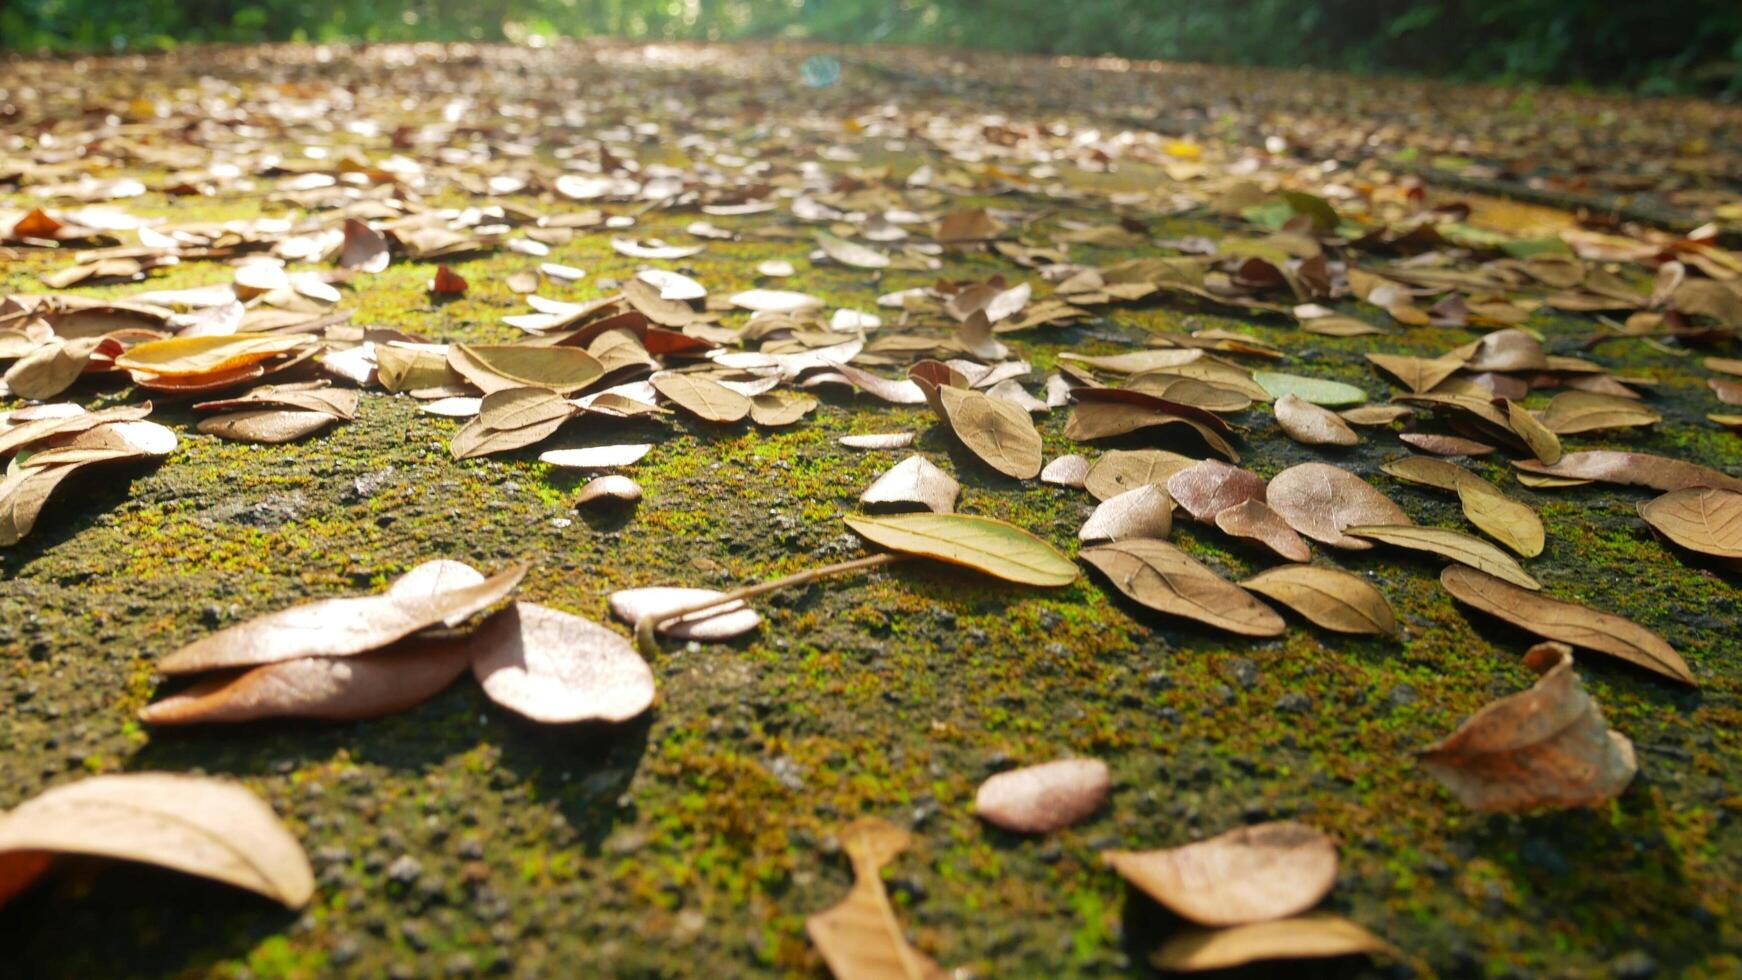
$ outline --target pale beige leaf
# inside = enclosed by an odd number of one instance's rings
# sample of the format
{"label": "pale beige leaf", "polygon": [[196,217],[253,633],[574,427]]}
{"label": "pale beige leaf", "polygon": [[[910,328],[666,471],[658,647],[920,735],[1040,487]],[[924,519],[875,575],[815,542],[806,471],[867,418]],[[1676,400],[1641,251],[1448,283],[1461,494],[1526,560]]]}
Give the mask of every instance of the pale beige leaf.
{"label": "pale beige leaf", "polygon": [[1043,460],[1041,439],[1028,412],[1010,403],[975,391],[943,386],[937,389],[946,420],[960,441],[986,464],[1001,473],[1019,480],[1031,479],[1039,474]]}
{"label": "pale beige leaf", "polygon": [[740,421],[749,415],[753,406],[751,399],[710,379],[693,375],[668,373],[656,376],[651,383],[661,395],[697,417],[709,422],[728,423]]}
{"label": "pale beige leaf", "polygon": [[1151,483],[1123,492],[1100,503],[1080,529],[1078,537],[1081,541],[1120,540],[1131,538],[1165,538],[1171,529],[1172,500],[1160,485]]}
{"label": "pale beige leaf", "polygon": [[919,508],[938,513],[948,513],[953,511],[960,488],[958,481],[921,456],[914,454],[882,474],[859,498],[862,505],[898,508]]}
{"label": "pale beige leaf", "polygon": [[1320,830],[1295,821],[1278,821],[1235,829],[1211,838],[1176,848],[1141,852],[1103,851],[1103,859],[1136,887],[1181,916],[1199,924],[1215,926],[1237,925],[1285,918],[1312,908],[1329,892],[1336,879],[1338,859],[1335,843]]}
{"label": "pale beige leaf", "polygon": [[1639,505],[1639,513],[1651,527],[1678,545],[1691,551],[1724,559],[1742,559],[1742,493],[1729,490],[1706,488],[1691,488],[1671,492]]}
{"label": "pale beige leaf", "polygon": [[1112,786],[1108,765],[1097,759],[1080,758],[1060,760],[1002,772],[987,779],[977,790],[973,810],[975,815],[1000,828],[1018,833],[1041,834],[1071,826],[1087,818],[1105,802]]}
{"label": "pale beige leaf", "polygon": [[1227,969],[1259,961],[1327,958],[1362,954],[1387,955],[1394,952],[1391,946],[1352,921],[1330,913],[1313,913],[1293,918],[1220,929],[1191,928],[1175,933],[1152,954],[1151,962],[1160,969],[1172,972],[1190,972]]}
{"label": "pale beige leaf", "polygon": [[1294,565],[1269,569],[1239,583],[1242,587],[1282,603],[1321,627],[1342,633],[1391,635],[1396,632],[1395,616],[1383,594],[1364,579],[1349,572],[1324,566]]}
{"label": "pale beige leaf", "polygon": [[1265,502],[1295,530],[1305,536],[1333,546],[1350,550],[1364,550],[1371,547],[1369,543],[1344,533],[1352,525],[1375,524],[1407,524],[1411,521],[1398,505],[1358,476],[1339,467],[1321,463],[1304,463],[1286,469],[1272,478],[1267,487]]}
{"label": "pale beige leaf", "polygon": [[[662,621],[657,632],[679,639],[716,642],[734,638],[757,628],[761,621],[760,615],[740,599],[676,619]],[[625,622],[633,625],[648,616],[660,617],[711,599],[723,598],[725,593],[710,589],[654,586],[621,590],[611,593],[608,600],[612,613]]]}
{"label": "pale beige leaf", "polygon": [[1508,497],[1486,482],[1472,476],[1456,487],[1464,514],[1478,529],[1522,557],[1530,558],[1541,554],[1545,546],[1545,531],[1538,514],[1527,505]]}
{"label": "pale beige leaf", "polygon": [[536,721],[547,723],[573,723],[587,721],[621,722],[637,716],[650,707],[656,694],[653,673],[625,636],[578,616],[533,603],[516,602],[484,623],[470,638],[473,672],[488,696],[496,703]]}
{"label": "pale beige leaf", "polygon": [[854,886],[843,901],[823,912],[806,917],[806,931],[836,980],[945,980],[947,975],[937,964],[907,944],[883,886],[880,869],[910,845],[908,833],[876,817],[862,817],[843,829],[838,836],[854,870]]}

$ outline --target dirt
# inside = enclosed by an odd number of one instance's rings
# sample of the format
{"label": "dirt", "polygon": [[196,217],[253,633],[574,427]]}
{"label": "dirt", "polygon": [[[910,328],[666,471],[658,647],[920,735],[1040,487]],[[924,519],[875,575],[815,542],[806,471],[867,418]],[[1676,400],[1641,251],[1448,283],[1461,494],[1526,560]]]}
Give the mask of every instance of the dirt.
{"label": "dirt", "polygon": [[[1533,492],[1492,462],[1474,467],[1543,513],[1549,548],[1527,566],[1552,594],[1632,617],[1682,650],[1702,686],[1692,692],[1593,654],[1577,667],[1611,722],[1640,748],[1640,777],[1612,806],[1518,818],[1468,813],[1410,757],[1490,699],[1527,687],[1526,634],[1459,609],[1437,584],[1438,564],[1387,551],[1327,556],[1379,585],[1399,612],[1401,640],[1333,637],[1297,621],[1277,640],[1236,639],[1132,607],[1091,577],[1056,592],[1015,589],[916,561],[767,598],[761,630],[732,644],[665,644],[656,709],[624,727],[539,727],[496,709],[468,679],[407,714],[366,722],[145,731],[133,717],[158,687],[155,659],[213,629],[311,597],[371,590],[420,560],[452,556],[488,569],[531,558],[521,596],[604,621],[609,591],[653,583],[727,588],[862,553],[839,519],[898,453],[846,450],[838,435],[917,428],[916,450],[962,480],[961,510],[1008,519],[1065,548],[1093,505],[1085,493],[1004,479],[978,465],[924,414],[834,393],[806,423],[781,432],[694,422],[573,424],[552,446],[651,441],[657,448],[631,472],[646,494],[636,509],[576,512],[568,503],[581,481],[521,454],[455,463],[445,447],[456,423],[422,414],[409,398],[372,391],[354,421],[290,446],[242,446],[194,433],[186,406],[164,404],[153,417],[178,429],[183,445],[163,464],[69,485],[25,541],[0,553],[0,805],[87,773],[159,769],[235,776],[268,800],[308,849],[320,883],[314,905],[299,915],[214,884],[146,868],[80,862],[0,912],[10,968],[31,976],[537,976],[820,975],[801,923],[842,896],[852,878],[832,834],[854,816],[876,814],[914,831],[917,845],[887,871],[898,916],[929,956],[981,976],[1104,976],[1144,972],[1147,954],[1176,924],[1102,865],[1099,850],[1176,845],[1250,821],[1296,816],[1338,837],[1344,869],[1327,904],[1398,946],[1400,959],[1325,963],[1322,976],[1727,976],[1742,968],[1739,693],[1742,659],[1738,579],[1659,544],[1633,511],[1644,493],[1599,486]],[[1359,357],[1371,341],[1310,336],[1277,319],[1235,317],[1169,302],[1109,309],[1085,325],[1012,338],[1041,370],[1058,350],[1118,351],[1150,330],[1226,326],[1285,347],[1289,369],[1388,391]],[[503,280],[540,260],[505,252],[455,265],[474,287],[462,300],[434,303],[422,287],[434,265],[399,262],[346,295],[357,319],[451,339],[512,339],[500,316],[525,309]],[[978,781],[1003,767],[1079,754],[1105,758],[1115,775],[1111,804],[1082,826],[1037,840],[988,829],[968,813]],[[1684,357],[1625,341],[1590,355],[1614,370],[1666,379],[1654,402],[1666,420],[1649,432],[1567,439],[1569,448],[1636,447],[1738,472],[1738,440],[1703,421],[1714,406]],[[790,78],[803,49],[681,49],[643,62],[628,47],[600,56],[624,85],[681,97],[683,50],[709,53],[693,75],[723,86],[740,58],[754,58],[772,110],[778,95],[836,112],[838,94],[805,92]],[[802,269],[808,242],[718,242],[683,264],[717,292],[744,287],[757,260],[781,256],[802,266],[793,286],[865,310],[877,294],[936,277]],[[591,298],[639,265],[586,234],[547,258],[589,271],[562,299]],[[1220,571],[1239,577],[1268,562],[1213,531],[1183,522],[1173,539]],[[184,220],[249,217],[263,205],[241,194],[190,202],[153,193],[127,206]],[[1455,497],[1380,476],[1373,479],[1419,522],[1460,527]],[[939,74],[926,85],[872,75],[907,110],[960,111],[961,86]],[[1247,464],[1264,476],[1324,454],[1272,438],[1247,440]],[[0,290],[30,292],[61,257],[35,255],[0,265]],[[1435,354],[1473,335],[1424,327],[1387,340],[1387,350]],[[1536,315],[1553,351],[1574,354],[1590,320]],[[1368,474],[1403,447],[1371,435],[1338,459]],[[1095,118],[1094,86],[1140,84],[1082,68],[1073,112]],[[153,278],[159,289],[214,281],[213,267],[188,264]],[[635,231],[677,238],[692,215],[654,212]],[[1049,457],[1075,450],[1057,413],[1039,421]],[[1181,86],[1257,77],[1298,88],[1299,78],[1196,70]],[[1010,269],[984,257],[950,262],[956,279]],[[567,71],[557,52],[517,54],[529,71]],[[1153,231],[1162,238],[1214,228],[1183,217]],[[1112,262],[1118,250],[1083,247],[1080,256]],[[1095,212],[1054,201],[1059,220]],[[1709,110],[1670,107],[1680,122]]]}

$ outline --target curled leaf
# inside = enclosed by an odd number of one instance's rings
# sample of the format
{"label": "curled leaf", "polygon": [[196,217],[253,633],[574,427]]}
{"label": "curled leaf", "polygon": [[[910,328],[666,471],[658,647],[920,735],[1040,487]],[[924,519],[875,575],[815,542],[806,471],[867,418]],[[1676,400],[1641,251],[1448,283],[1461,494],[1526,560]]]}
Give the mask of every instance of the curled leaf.
{"label": "curled leaf", "polygon": [[1544,673],[1532,688],[1488,704],[1445,739],[1419,751],[1419,762],[1469,808],[1484,812],[1524,812],[1547,807],[1560,808],[1597,805],[1620,795],[1638,770],[1633,745],[1625,736],[1609,730],[1598,707],[1578,681],[1569,647],[1550,642],[1531,649],[1525,662]]}
{"label": "curled leaf", "polygon": [[[740,599],[680,618],[661,622],[658,628],[659,633],[681,639],[714,642],[731,639],[756,629],[761,622],[761,616]],[[714,598],[724,599],[725,593],[707,589],[672,587],[642,587],[612,592],[608,599],[612,613],[625,622],[634,624],[647,617],[657,618]]]}
{"label": "curled leaf", "polygon": [[859,497],[864,505],[903,508],[917,507],[937,513],[951,513],[961,488],[957,481],[922,456],[912,455],[883,474]]}

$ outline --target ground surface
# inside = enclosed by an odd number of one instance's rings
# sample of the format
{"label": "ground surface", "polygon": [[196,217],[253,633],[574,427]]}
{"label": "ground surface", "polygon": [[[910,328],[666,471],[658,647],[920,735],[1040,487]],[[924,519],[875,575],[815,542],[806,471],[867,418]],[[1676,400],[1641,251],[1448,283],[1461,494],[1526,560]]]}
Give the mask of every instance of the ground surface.
{"label": "ground surface", "polygon": [[[1037,593],[915,562],[770,598],[760,632],[730,645],[665,645],[655,710],[621,728],[540,728],[497,709],[468,681],[405,714],[369,722],[146,731],[133,717],[156,689],[155,659],[214,628],[316,596],[371,590],[424,558],[536,562],[521,595],[604,621],[607,592],[642,583],[731,587],[861,553],[839,518],[898,453],[843,449],[840,434],[919,428],[918,450],[963,481],[962,510],[1007,518],[1069,550],[1093,502],[1082,492],[1008,480],[976,464],[928,414],[834,391],[800,426],[778,430],[674,421],[572,426],[555,444],[655,441],[633,473],[647,498],[630,514],[577,513],[568,501],[581,481],[521,453],[456,463],[445,448],[456,423],[421,413],[411,398],[367,391],[355,421],[291,446],[247,446],[193,433],[186,404],[162,404],[154,416],[184,436],[167,462],[67,488],[24,542],[0,552],[0,803],[9,806],[82,773],[158,769],[234,775],[271,801],[315,860],[320,892],[304,915],[204,882],[131,866],[68,873],[0,912],[11,968],[32,976],[818,975],[802,918],[837,901],[851,879],[831,834],[851,817],[875,813],[916,832],[916,848],[892,863],[889,888],[912,938],[937,961],[991,977],[1138,973],[1169,923],[1097,860],[1099,849],[1170,846],[1266,816],[1297,815],[1339,837],[1344,871],[1327,904],[1391,940],[1407,960],[1328,964],[1325,975],[1565,976],[1734,975],[1740,961],[1742,608],[1737,579],[1660,545],[1634,513],[1645,492],[1600,485],[1542,492],[1518,486],[1499,456],[1472,465],[1542,512],[1549,546],[1528,568],[1555,594],[1627,615],[1667,637],[1695,667],[1697,692],[1591,655],[1578,668],[1612,724],[1640,747],[1640,776],[1611,806],[1521,818],[1471,815],[1414,765],[1410,754],[1488,701],[1528,686],[1525,633],[1462,612],[1436,583],[1439,564],[1394,552],[1318,556],[1371,577],[1399,610],[1403,640],[1342,639],[1299,625],[1274,641],[1237,639],[1110,599],[1100,579]],[[872,165],[969,177],[947,205],[1023,211],[1037,241],[1076,221],[1106,225],[1110,192],[1127,193],[1144,242],[1070,247],[1082,264],[1177,251],[1158,242],[1231,234],[1240,224],[1198,209],[1169,213],[1183,154],[1119,157],[1122,129],[1193,138],[1218,168],[1275,136],[1299,168],[1337,158],[1356,184],[1415,171],[1446,174],[1438,201],[1509,183],[1540,199],[1607,202],[1701,222],[1735,199],[1737,113],[1711,106],[1425,87],[1325,77],[848,53],[837,85],[806,86],[803,49],[570,49],[467,52],[199,52],[160,61],[8,65],[4,149],[18,158],[85,140],[284,150],[315,143],[378,162],[398,152],[451,167],[418,199],[433,207],[481,201],[451,184],[452,171],[557,170],[550,152],[639,121],[660,128],[609,137],[650,165],[709,151],[762,154],[775,187],[798,187],[800,164],[844,175]],[[1428,326],[1381,337],[1315,337],[1281,319],[1166,299],[1098,308],[1081,324],[1005,337],[1044,376],[1058,351],[1122,352],[1153,331],[1226,327],[1285,349],[1284,369],[1353,382],[1381,401],[1390,387],[1360,359],[1367,349],[1435,355],[1478,334]],[[710,219],[747,235],[677,263],[722,295],[755,284],[758,260],[790,259],[800,273],[781,284],[868,311],[878,294],[939,279],[1043,279],[989,252],[945,255],[941,271],[812,267],[810,234],[755,236],[774,216]],[[517,338],[501,317],[527,309],[505,280],[542,260],[505,251],[453,264],[473,284],[464,299],[434,303],[424,288],[434,264],[402,261],[348,283],[341,307],[362,322],[445,340]],[[1588,353],[1618,373],[1658,377],[1656,428],[1569,438],[1569,448],[1642,448],[1737,472],[1738,437],[1710,424],[1705,375],[1678,348],[1627,339]],[[967,812],[976,785],[997,768],[1071,754],[1099,755],[1115,772],[1112,802],[1087,824],[1037,841],[991,831]],[[152,191],[111,206],[176,222],[300,215],[272,178],[195,197],[162,194],[173,166],[139,157],[98,176],[138,176]],[[1460,527],[1455,500],[1378,474],[1404,447],[1383,428],[1338,461],[1364,474],[1421,522]],[[603,229],[580,234],[547,257],[588,273],[543,295],[589,299],[646,263],[614,253]],[[1235,578],[1269,563],[1256,551],[1182,520],[1173,539]],[[1322,454],[1279,437],[1260,406],[1243,460],[1263,476]],[[136,282],[78,289],[95,296],[229,281],[221,263],[187,262]],[[0,292],[37,292],[65,253],[23,248],[0,261]],[[634,235],[682,240],[697,211],[641,204],[598,205],[639,219]],[[209,100],[213,119],[167,134],[134,99]],[[1529,321],[1558,353],[1577,353],[1596,321],[1540,310]],[[1568,227],[1565,213],[1492,207],[1493,227]],[[532,189],[503,198],[551,214],[591,207]],[[1049,456],[1074,451],[1061,410],[1039,420]],[[1029,131],[1040,119],[1055,135],[1000,147],[995,129]],[[437,143],[388,144],[407,125],[439,127]],[[130,399],[112,388],[70,395],[89,405]],[[1036,190],[1052,184],[1096,194],[1074,200]],[[22,186],[0,208],[38,203]]]}

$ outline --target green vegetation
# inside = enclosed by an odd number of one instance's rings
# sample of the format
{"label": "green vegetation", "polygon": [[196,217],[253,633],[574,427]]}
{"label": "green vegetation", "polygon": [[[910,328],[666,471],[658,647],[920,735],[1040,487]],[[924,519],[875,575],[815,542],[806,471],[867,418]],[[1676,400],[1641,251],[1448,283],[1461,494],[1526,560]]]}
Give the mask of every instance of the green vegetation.
{"label": "green vegetation", "polygon": [[1370,0],[1232,0],[1211,4],[1171,0],[1093,0],[1065,5],[1039,0],[437,0],[132,0],[124,4],[91,0],[17,0],[0,8],[0,47],[22,50],[160,49],[188,42],[459,40],[520,40],[532,37],[605,35],[644,39],[725,39],[791,37],[850,43],[897,43],[1061,54],[1294,66],[1627,88],[1652,93],[1693,92],[1742,94],[1742,7],[1731,0],[1689,0],[1676,4],[1626,4],[1580,0],[1425,0],[1402,4]]}

